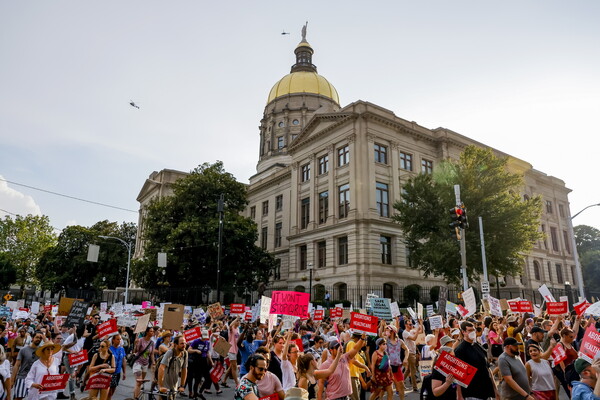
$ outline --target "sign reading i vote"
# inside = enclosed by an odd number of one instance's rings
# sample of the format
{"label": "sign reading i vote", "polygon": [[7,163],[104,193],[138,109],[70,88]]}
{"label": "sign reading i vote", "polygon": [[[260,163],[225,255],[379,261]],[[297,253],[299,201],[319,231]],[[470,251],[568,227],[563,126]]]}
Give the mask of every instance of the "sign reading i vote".
{"label": "sign reading i vote", "polygon": [[308,315],[308,308],[310,295],[307,293],[288,291],[273,291],[271,301],[270,314],[279,314],[293,316],[304,317]]}

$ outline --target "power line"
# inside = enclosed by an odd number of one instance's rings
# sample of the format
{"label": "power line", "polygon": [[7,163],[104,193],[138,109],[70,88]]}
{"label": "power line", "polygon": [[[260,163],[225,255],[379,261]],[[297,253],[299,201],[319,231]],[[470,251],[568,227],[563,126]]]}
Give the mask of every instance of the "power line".
{"label": "power line", "polygon": [[18,216],[18,214],[14,213],[11,212],[3,209],[0,209],[0,211],[1,211],[14,216]]}
{"label": "power line", "polygon": [[138,211],[124,208],[103,203],[93,201],[72,196],[43,189],[23,184],[15,182],[0,178],[0,180],[14,185],[20,186],[39,191],[75,200],[97,205],[101,206],[130,212],[138,214]]}

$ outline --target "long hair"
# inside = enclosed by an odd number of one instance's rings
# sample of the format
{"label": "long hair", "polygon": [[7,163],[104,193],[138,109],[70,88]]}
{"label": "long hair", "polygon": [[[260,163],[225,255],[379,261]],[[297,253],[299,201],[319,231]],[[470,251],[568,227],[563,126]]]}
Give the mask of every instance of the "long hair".
{"label": "long hair", "polygon": [[315,359],[314,358],[313,354],[309,353],[302,354],[297,360],[298,376],[305,376],[310,367],[311,362]]}

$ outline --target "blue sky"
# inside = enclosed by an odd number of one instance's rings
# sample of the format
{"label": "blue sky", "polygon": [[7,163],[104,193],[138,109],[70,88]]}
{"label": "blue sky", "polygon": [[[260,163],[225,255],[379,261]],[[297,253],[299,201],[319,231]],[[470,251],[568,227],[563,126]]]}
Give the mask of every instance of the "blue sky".
{"label": "blue sky", "polygon": [[[151,171],[169,168],[187,171],[204,162],[224,161],[226,169],[244,183],[254,173],[258,155],[258,126],[270,88],[294,63],[293,49],[300,39],[300,27],[308,20],[308,39],[315,50],[314,63],[339,92],[342,106],[357,100],[370,101],[429,128],[446,127],[531,163],[534,168],[564,180],[569,188],[572,213],[600,200],[600,189],[596,183],[599,138],[596,120],[600,104],[599,1],[525,1],[488,2],[474,1],[287,2],[115,1],[33,1],[0,2],[0,176],[7,180],[137,211],[136,196]],[[90,225],[101,219],[137,222],[137,214],[75,201],[0,181],[0,209],[15,213],[41,213],[50,216],[53,225],[59,229],[68,224]],[[600,206],[584,212],[574,223],[600,227]],[[131,99],[140,105],[139,111],[127,105]]]}

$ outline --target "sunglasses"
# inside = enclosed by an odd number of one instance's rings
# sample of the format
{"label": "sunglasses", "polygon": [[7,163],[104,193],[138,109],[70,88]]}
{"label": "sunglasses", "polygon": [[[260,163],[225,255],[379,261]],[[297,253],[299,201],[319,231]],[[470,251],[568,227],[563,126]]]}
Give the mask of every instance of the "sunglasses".
{"label": "sunglasses", "polygon": [[255,368],[260,372],[265,372],[267,369],[268,368],[262,367],[253,367]]}

